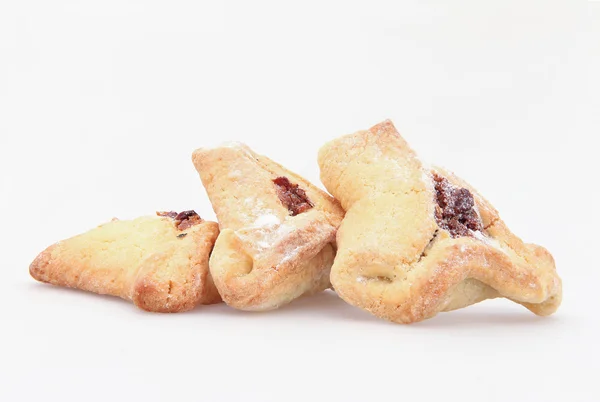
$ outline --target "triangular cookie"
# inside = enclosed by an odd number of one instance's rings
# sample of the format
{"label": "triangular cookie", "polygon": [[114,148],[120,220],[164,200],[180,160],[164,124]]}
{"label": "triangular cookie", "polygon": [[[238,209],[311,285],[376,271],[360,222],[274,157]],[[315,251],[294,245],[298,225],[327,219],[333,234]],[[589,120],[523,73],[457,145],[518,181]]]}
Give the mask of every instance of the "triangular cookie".
{"label": "triangular cookie", "polygon": [[221,231],[210,260],[210,269],[216,285],[224,301],[235,308],[247,310],[265,310],[277,308],[304,294],[309,294],[329,288],[329,271],[335,254],[334,245],[336,231],[344,212],[334,199],[301,177],[291,172],[267,158],[256,154],[243,144],[232,144],[216,148],[195,150],[192,160],[199,173],[219,221]]}
{"label": "triangular cookie", "polygon": [[58,242],[39,254],[30,267],[30,273],[37,280],[61,286],[76,288],[96,293],[117,296],[131,301],[144,310],[160,312],[176,312],[188,310],[199,304],[217,303],[221,300],[209,274],[208,259],[218,233],[218,223],[202,220],[193,210],[180,213],[167,212],[131,220],[114,220],[77,236]]}
{"label": "triangular cookie", "polygon": [[445,170],[426,168],[398,133],[390,121],[385,121],[368,130],[341,137],[323,146],[319,154],[322,182],[339,201],[347,212],[337,235],[338,251],[331,273],[331,281],[337,293],[349,303],[369,311],[375,315],[395,322],[408,323],[430,318],[439,312],[453,310],[490,298],[505,297],[523,305],[538,315],[549,315],[557,309],[561,301],[561,282],[556,273],[553,257],[543,247],[524,243],[507,228],[495,209],[470,186]]}

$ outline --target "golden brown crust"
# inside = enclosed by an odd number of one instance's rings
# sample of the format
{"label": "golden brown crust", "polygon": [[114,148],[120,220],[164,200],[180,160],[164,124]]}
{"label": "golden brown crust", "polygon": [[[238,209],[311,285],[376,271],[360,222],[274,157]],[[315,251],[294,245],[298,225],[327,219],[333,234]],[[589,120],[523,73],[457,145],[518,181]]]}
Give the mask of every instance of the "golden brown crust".
{"label": "golden brown crust", "polygon": [[203,221],[182,231],[178,229],[171,218],[150,216],[128,221],[114,220],[82,234],[52,245],[37,256],[30,266],[30,275],[40,281],[102,294],[117,296],[129,300],[142,309],[157,312],[177,312],[189,310],[199,304],[219,303],[220,299],[209,272],[208,259],[218,234],[218,223]]}
{"label": "golden brown crust", "polygon": [[[325,145],[318,154],[322,180],[328,190],[339,199],[347,212],[337,235],[339,250],[331,272],[332,285],[343,299],[380,317],[396,322],[409,323],[432,317],[439,312],[460,308],[489,298],[505,297],[523,305],[538,315],[549,315],[557,309],[561,300],[561,283],[550,254],[540,246],[525,244],[509,230],[499,217],[497,211],[470,186],[453,175],[439,168],[429,169],[424,167],[390,122],[386,121],[370,129],[337,139]],[[451,237],[449,232],[439,227],[434,217],[435,197],[432,176],[434,172],[458,187],[468,188],[473,195],[484,229],[473,236]]]}
{"label": "golden brown crust", "polygon": [[[221,231],[210,260],[210,269],[216,285],[224,301],[235,308],[247,310],[266,310],[276,308],[302,295],[324,290],[329,286],[329,270],[333,261],[335,233],[343,215],[343,210],[334,199],[301,177],[287,170],[265,157],[255,154],[246,145],[235,144],[212,149],[200,149],[194,152],[193,160],[219,220]],[[293,216],[280,199],[277,185],[272,181],[279,177],[286,177],[305,192],[312,206]]]}

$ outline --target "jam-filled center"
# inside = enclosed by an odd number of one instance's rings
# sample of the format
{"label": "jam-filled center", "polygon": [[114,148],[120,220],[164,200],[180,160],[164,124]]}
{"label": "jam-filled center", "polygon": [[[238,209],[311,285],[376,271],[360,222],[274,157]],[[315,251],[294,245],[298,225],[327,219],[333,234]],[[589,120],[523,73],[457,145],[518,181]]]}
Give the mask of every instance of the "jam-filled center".
{"label": "jam-filled center", "polygon": [[475,209],[474,197],[468,189],[455,187],[445,178],[434,173],[433,176],[436,198],[435,218],[439,226],[443,229],[449,231],[452,237],[470,236],[472,231],[480,231],[483,227],[481,220]]}
{"label": "jam-filled center", "polygon": [[173,219],[176,227],[180,230],[185,230],[192,226],[200,223],[204,220],[193,210],[189,210],[178,213],[174,211],[163,211],[155,213],[159,216],[169,217]]}
{"label": "jam-filled center", "polygon": [[287,177],[281,176],[273,180],[274,184],[276,185],[278,197],[282,203],[288,210],[290,215],[295,216],[313,207],[314,205],[309,199],[305,191],[296,184],[291,183]]}

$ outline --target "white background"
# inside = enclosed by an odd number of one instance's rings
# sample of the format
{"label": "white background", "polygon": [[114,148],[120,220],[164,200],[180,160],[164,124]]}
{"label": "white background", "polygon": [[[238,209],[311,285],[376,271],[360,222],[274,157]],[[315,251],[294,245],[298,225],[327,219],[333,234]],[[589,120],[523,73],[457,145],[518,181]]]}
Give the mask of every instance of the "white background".
{"label": "white background", "polygon": [[[600,165],[596,138],[600,135],[600,3],[571,1],[375,2],[248,2],[149,1],[0,1],[0,176],[1,182],[0,401],[314,401],[440,400],[485,401],[600,401],[598,223]],[[448,167],[475,185],[496,206],[511,229],[525,240],[545,245],[554,255],[564,283],[564,303],[555,316],[542,319],[505,300],[490,301],[411,326],[391,325],[344,303],[329,291],[270,313],[242,313],[220,304],[177,315],[148,314],[124,301],[37,283],[28,276],[28,266],[37,253],[53,242],[91,228],[115,216],[126,219],[160,210],[196,209],[204,218],[215,218],[189,157],[195,148],[237,139],[318,183],[317,150],[328,139],[368,127],[388,117],[425,160]]]}

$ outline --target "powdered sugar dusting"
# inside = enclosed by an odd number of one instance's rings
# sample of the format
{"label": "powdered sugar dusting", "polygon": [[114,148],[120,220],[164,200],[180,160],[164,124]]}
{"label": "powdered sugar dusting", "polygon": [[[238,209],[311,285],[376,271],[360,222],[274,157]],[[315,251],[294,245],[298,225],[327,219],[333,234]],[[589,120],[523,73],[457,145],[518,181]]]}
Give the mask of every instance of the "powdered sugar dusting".
{"label": "powdered sugar dusting", "polygon": [[247,239],[251,243],[256,244],[256,250],[259,254],[274,247],[276,243],[293,231],[293,227],[285,224],[278,224],[274,225],[268,225],[249,227],[250,231],[238,232],[238,236],[243,239]]}
{"label": "powdered sugar dusting", "polygon": [[238,178],[242,177],[242,173],[241,170],[237,169],[235,170],[233,170],[228,173],[228,177],[231,178]]}
{"label": "powdered sugar dusting", "polygon": [[281,222],[277,216],[273,214],[268,213],[266,214],[261,215],[253,222],[253,227],[265,227],[274,226],[280,224]]}
{"label": "powdered sugar dusting", "polygon": [[[266,205],[266,204],[262,199],[255,197],[246,197],[243,201],[244,207],[249,210],[248,213],[249,217],[257,217],[252,226],[265,226],[260,224],[258,225],[255,223],[260,220],[269,221],[274,221],[273,217],[279,221],[276,214],[276,211]],[[263,218],[263,216],[268,216],[266,215],[271,215],[272,217]]]}
{"label": "powdered sugar dusting", "polygon": [[421,179],[425,185],[429,188],[433,189],[433,184],[431,175],[428,169],[424,168],[423,168],[421,172]]}
{"label": "powdered sugar dusting", "polygon": [[488,245],[493,247],[499,250],[500,251],[505,252],[501,246],[501,244],[495,239],[490,237],[479,231],[472,231],[471,233],[474,238],[483,242]]}
{"label": "powdered sugar dusting", "polygon": [[296,256],[301,248],[301,246],[297,246],[290,250],[287,250],[284,256],[278,265],[280,265],[291,259]]}

